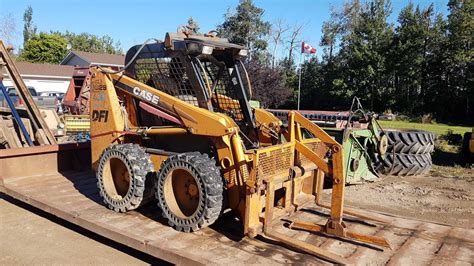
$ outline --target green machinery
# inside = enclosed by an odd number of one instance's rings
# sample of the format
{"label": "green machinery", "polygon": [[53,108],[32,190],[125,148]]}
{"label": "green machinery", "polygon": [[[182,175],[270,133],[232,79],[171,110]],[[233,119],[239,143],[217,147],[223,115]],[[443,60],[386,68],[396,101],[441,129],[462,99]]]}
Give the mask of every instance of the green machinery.
{"label": "green machinery", "polygon": [[360,183],[364,181],[373,181],[379,177],[375,169],[376,163],[384,157],[388,144],[387,138],[373,117],[367,122],[367,128],[324,128],[325,131],[343,145],[344,155],[344,164],[346,172],[346,183],[351,184]]}
{"label": "green machinery", "polygon": [[[299,111],[304,117],[319,125],[330,135],[337,141],[343,145],[344,154],[345,178],[347,184],[355,184],[367,181],[374,181],[379,176],[374,167],[385,158],[385,154],[388,146],[388,141],[387,137],[375,118],[373,114],[364,111],[357,98],[355,98],[350,111],[341,112],[325,111]],[[288,116],[288,110],[266,109],[283,121]]]}

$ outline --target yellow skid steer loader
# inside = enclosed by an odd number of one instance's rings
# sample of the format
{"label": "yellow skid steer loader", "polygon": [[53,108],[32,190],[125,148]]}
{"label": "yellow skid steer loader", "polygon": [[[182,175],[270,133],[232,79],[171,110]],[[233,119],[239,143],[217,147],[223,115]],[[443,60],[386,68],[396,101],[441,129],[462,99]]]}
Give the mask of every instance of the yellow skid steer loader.
{"label": "yellow skid steer loader", "polygon": [[[119,212],[134,210],[154,197],[168,223],[178,231],[193,232],[214,223],[225,210],[232,210],[242,223],[245,234],[251,237],[261,234],[320,257],[339,263],[345,263],[344,259],[301,241],[280,235],[272,230],[270,225],[275,219],[296,211],[309,199],[316,200],[319,205],[330,209],[330,217],[325,224],[319,225],[305,221],[292,221],[291,227],[388,247],[384,239],[348,231],[343,221],[343,213],[370,219],[357,213],[345,211],[343,207],[345,179],[342,146],[320,128],[296,112],[289,112],[287,128],[277,118],[265,110],[251,108],[249,102],[252,92],[251,81],[243,63],[248,52],[246,48],[210,35],[194,35],[184,32],[167,34],[164,42],[155,42],[131,48],[127,53],[125,70],[117,71],[96,67],[92,68],[91,91],[90,99],[92,163],[96,173],[101,196],[108,207]],[[332,195],[330,204],[322,203],[321,196],[325,176],[331,179]]]}

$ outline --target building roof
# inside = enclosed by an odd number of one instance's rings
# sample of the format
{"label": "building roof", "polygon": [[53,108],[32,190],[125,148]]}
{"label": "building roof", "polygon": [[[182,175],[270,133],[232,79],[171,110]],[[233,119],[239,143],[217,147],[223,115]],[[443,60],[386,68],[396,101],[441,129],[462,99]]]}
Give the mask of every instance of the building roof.
{"label": "building roof", "polygon": [[60,62],[60,64],[64,64],[68,62],[73,56],[77,56],[88,62],[90,63],[88,64],[93,64],[109,66],[124,66],[125,56],[123,55],[103,54],[78,51],[70,51],[66,57]]}
{"label": "building roof", "polygon": [[[73,66],[64,65],[44,64],[32,63],[16,61],[15,64],[18,70],[22,76],[39,76],[62,77],[72,77],[74,70]],[[1,74],[6,75],[6,72]]]}

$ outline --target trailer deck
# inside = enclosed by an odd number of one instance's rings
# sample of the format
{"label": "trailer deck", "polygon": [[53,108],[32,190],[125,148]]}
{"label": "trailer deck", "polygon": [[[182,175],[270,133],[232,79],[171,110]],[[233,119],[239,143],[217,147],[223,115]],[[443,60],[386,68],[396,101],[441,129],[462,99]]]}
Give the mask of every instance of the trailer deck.
{"label": "trailer deck", "polygon": [[[0,152],[0,191],[35,207],[103,236],[161,259],[178,264],[218,264],[241,263],[248,264],[301,263],[328,263],[323,260],[307,254],[281,246],[278,241],[260,236],[254,239],[244,237],[238,221],[228,212],[217,223],[210,227],[194,233],[184,233],[173,230],[160,218],[158,209],[153,202],[138,210],[123,214],[114,212],[103,206],[98,191],[94,174],[84,169],[78,171],[71,161],[84,158],[76,147],[64,148],[56,146],[47,147],[34,147],[18,151],[12,150]],[[474,230],[442,225],[381,214],[378,216],[390,220],[389,224],[376,226],[348,217],[346,221],[348,227],[362,233],[384,237],[391,243],[392,250],[386,249],[382,251],[378,248],[335,238],[330,238],[302,231],[292,230],[284,226],[288,221],[282,220],[272,226],[275,231],[286,236],[307,242],[346,258],[352,264],[392,264],[397,265],[408,264],[472,264],[474,260]],[[327,211],[310,204],[287,219],[309,220],[321,223],[327,219]],[[48,165],[56,162],[63,167],[52,167],[57,171],[46,171]],[[20,174],[12,172],[16,169],[26,169]]]}

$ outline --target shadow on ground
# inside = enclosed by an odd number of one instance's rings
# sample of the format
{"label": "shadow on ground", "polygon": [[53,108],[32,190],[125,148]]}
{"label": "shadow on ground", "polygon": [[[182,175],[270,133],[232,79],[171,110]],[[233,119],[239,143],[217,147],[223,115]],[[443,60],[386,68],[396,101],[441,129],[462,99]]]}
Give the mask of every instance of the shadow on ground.
{"label": "shadow on ground", "polygon": [[443,151],[439,149],[435,149],[434,153],[432,154],[432,158],[433,164],[439,165],[442,166],[455,166],[460,164],[460,156],[458,153],[452,152]]}

